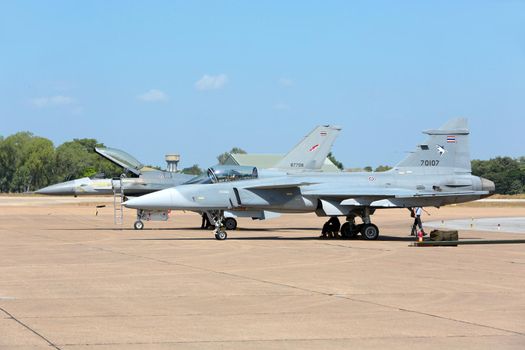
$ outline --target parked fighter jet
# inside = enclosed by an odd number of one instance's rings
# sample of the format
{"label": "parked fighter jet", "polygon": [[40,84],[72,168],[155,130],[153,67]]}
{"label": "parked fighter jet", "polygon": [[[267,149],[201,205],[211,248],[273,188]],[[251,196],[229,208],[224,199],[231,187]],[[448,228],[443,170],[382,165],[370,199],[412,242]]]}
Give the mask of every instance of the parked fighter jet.
{"label": "parked fighter jet", "polygon": [[[453,119],[440,128],[424,131],[428,136],[427,140],[390,171],[379,173],[362,172],[358,173],[294,173],[267,178],[250,177],[229,182],[220,182],[209,174],[213,183],[208,185],[194,184],[171,188],[130,200],[124,203],[125,207],[152,211],[175,210],[214,211],[217,218],[215,233],[216,239],[223,240],[228,237],[223,224],[225,210],[268,210],[276,212],[293,213],[315,212],[319,216],[346,216],[347,222],[341,226],[342,237],[354,238],[359,233],[367,240],[377,239],[379,235],[379,228],[372,223],[370,218],[375,210],[385,208],[401,208],[433,206],[438,207],[445,205],[470,201],[489,196],[494,193],[495,187],[493,182],[471,174],[471,168],[468,137],[469,133],[467,119]],[[360,217],[363,224],[356,225],[354,219]]]}
{"label": "parked fighter jet", "polygon": [[186,182],[195,177],[194,175],[175,173],[148,168],[131,155],[121,150],[110,148],[95,148],[95,152],[124,169],[124,173],[129,173],[132,177],[123,177],[116,183],[111,179],[100,179],[96,178],[92,179],[87,177],[64,182],[43,188],[36,191],[37,194],[54,195],[104,195],[113,194],[114,186],[122,186],[123,192],[127,196],[138,196],[178,185]]}
{"label": "parked fighter jet", "polygon": [[[313,172],[320,172],[333,144],[341,129],[336,126],[325,125],[316,127],[274,166],[266,169],[259,169],[255,166],[225,165],[217,165],[209,168],[205,174],[190,180],[183,185],[193,185],[198,184],[202,185],[251,179],[284,176],[288,173]],[[234,229],[238,226],[235,217],[245,217],[262,220],[280,215],[264,209],[256,208],[250,210],[245,208],[237,209],[233,208],[223,212],[223,221],[225,228]],[[166,221],[169,213],[165,210],[142,210],[140,207],[137,211],[137,220],[134,224],[134,229],[144,229],[143,220]],[[205,213],[210,223],[215,223],[215,216],[206,210],[194,210],[201,215]]]}

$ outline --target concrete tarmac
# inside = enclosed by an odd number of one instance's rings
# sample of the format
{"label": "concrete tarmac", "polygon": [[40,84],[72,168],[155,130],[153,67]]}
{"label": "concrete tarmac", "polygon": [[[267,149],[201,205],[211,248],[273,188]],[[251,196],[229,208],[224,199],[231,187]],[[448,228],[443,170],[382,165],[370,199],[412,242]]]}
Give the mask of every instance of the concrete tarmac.
{"label": "concrete tarmac", "polygon": [[[46,199],[46,205],[25,205],[17,199],[16,205],[9,205],[9,197],[0,199],[0,349],[349,349],[444,349],[525,349],[525,246],[517,244],[426,248],[409,247],[411,219],[407,210],[382,210],[372,217],[383,233],[379,241],[317,239],[324,219],[311,215],[287,215],[268,221],[239,220],[240,229],[229,233],[228,241],[216,241],[211,232],[199,230],[200,217],[192,213],[173,213],[170,222],[148,223],[143,231],[132,230],[133,212],[127,210],[124,229],[114,227],[111,206],[96,211],[95,205],[108,201],[95,199],[81,202]],[[480,208],[456,206],[429,210],[431,215],[422,218],[433,221],[504,216],[523,217],[524,208]],[[474,231],[460,232],[461,239],[489,239],[522,238],[520,233]]]}
{"label": "concrete tarmac", "polygon": [[444,228],[458,230],[473,230],[499,232],[520,233],[525,233],[525,217],[511,217],[505,218],[480,218],[462,219],[442,221],[436,221],[428,222],[426,226],[437,228]]}

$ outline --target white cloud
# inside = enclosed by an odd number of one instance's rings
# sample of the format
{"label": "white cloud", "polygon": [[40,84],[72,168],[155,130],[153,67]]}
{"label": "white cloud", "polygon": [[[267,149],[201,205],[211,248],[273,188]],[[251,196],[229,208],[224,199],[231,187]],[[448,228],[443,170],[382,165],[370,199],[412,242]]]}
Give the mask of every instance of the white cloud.
{"label": "white cloud", "polygon": [[165,101],[168,99],[168,95],[162,91],[157,89],[152,89],[142,94],[137,96],[138,99],[145,102],[160,102]]}
{"label": "white cloud", "polygon": [[55,95],[57,96],[51,96],[34,98],[30,100],[30,103],[34,106],[40,108],[58,106],[62,106],[71,105],[76,103],[76,100],[74,98],[67,96],[59,95]]}
{"label": "white cloud", "polygon": [[289,110],[290,108],[291,107],[287,104],[283,103],[278,103],[274,105],[273,108],[277,110]]}
{"label": "white cloud", "polygon": [[208,90],[219,89],[223,87],[227,83],[228,79],[228,78],[226,74],[221,74],[213,76],[214,75],[209,75],[205,74],[204,76],[195,83],[195,88],[198,90]]}
{"label": "white cloud", "polygon": [[279,85],[285,87],[290,87],[294,85],[294,81],[293,80],[289,78],[285,78],[283,77],[278,80]]}

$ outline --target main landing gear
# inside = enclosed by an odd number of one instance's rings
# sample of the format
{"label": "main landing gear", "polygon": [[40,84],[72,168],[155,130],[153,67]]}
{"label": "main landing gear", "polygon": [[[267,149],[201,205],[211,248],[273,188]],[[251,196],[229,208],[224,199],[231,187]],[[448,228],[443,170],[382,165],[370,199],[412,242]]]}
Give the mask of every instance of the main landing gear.
{"label": "main landing gear", "polygon": [[[370,215],[372,215],[374,210],[369,208],[365,208],[358,211],[352,212],[346,217],[346,222],[340,226],[340,237],[338,233],[339,229],[339,219],[336,217],[332,217],[324,224],[321,238],[333,238],[356,239],[359,234],[366,240],[376,240],[379,236],[379,228],[370,221]],[[355,221],[356,216],[360,217],[363,223],[361,224],[356,224]]]}
{"label": "main landing gear", "polygon": [[[214,232],[215,236],[216,239],[221,241],[226,239],[227,237],[226,227],[225,223],[227,222],[226,218],[224,216],[224,212],[220,210],[214,218],[215,224],[215,228]],[[235,228],[236,226],[236,220],[235,222]],[[231,218],[234,220],[236,219]]]}
{"label": "main landing gear", "polygon": [[[203,229],[214,229],[215,227],[215,221],[218,214],[215,212],[205,212],[201,214],[202,218],[202,223],[200,228]],[[224,217],[223,220],[223,224],[226,230],[235,230],[237,227],[237,220],[233,217]]]}
{"label": "main landing gear", "polygon": [[228,217],[224,219],[224,223],[225,229],[230,230],[235,230],[237,227],[237,220],[234,218],[232,217]]}
{"label": "main landing gear", "polygon": [[377,226],[371,223],[367,224],[362,225],[361,233],[362,237],[367,240],[376,240],[379,236],[379,230]]}

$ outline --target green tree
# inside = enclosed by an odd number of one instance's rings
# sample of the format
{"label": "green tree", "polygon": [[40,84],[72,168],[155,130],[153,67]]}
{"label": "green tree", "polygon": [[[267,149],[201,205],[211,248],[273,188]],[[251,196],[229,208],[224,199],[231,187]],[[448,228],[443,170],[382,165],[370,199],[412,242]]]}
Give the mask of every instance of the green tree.
{"label": "green tree", "polygon": [[204,172],[203,171],[197,164],[194,164],[193,166],[186,168],[182,169],[182,171],[181,172],[185,174],[196,175],[200,175]]}
{"label": "green tree", "polygon": [[123,171],[123,169],[106,159],[97,154],[94,150],[96,148],[102,148],[106,146],[104,144],[99,142],[95,139],[87,138],[81,139],[74,139],[73,142],[77,143],[83,147],[90,156],[86,159],[87,163],[86,168],[93,168],[93,170],[85,169],[83,173],[86,174],[93,173],[93,175],[98,174],[103,174],[107,177],[117,177],[121,175]]}
{"label": "green tree", "polygon": [[29,174],[27,174],[27,169],[21,169],[23,162],[23,155],[31,138],[33,137],[33,134],[28,132],[21,132],[11,135],[4,139],[0,145],[0,184],[2,185],[1,192],[7,192],[18,191],[23,188],[25,183],[28,182]]}
{"label": "green tree", "polygon": [[523,183],[517,179],[515,179],[510,183],[508,191],[508,194],[518,194],[523,193],[523,188],[524,190]]}
{"label": "green tree", "polygon": [[373,170],[374,169],[370,166],[366,166],[363,170],[367,172],[372,172]]}
{"label": "green tree", "polygon": [[35,136],[29,132],[19,132],[8,137],[2,140],[0,144],[0,190],[3,192],[16,192],[29,191],[41,186],[45,186],[49,184],[53,181],[52,171],[54,154],[54,146],[50,140],[40,137]]}
{"label": "green tree", "polygon": [[389,170],[393,168],[387,165],[381,165],[379,166],[375,169],[375,172],[384,172]]}
{"label": "green tree", "polygon": [[26,168],[29,175],[29,181],[25,183],[25,191],[35,190],[42,187],[50,185],[54,181],[53,172],[54,162],[53,162],[55,150],[52,142],[46,138],[38,137],[32,137],[25,150],[25,151],[22,169]]}
{"label": "green tree", "polygon": [[88,139],[84,138],[66,142],[59,146],[56,151],[56,181],[63,181],[83,177],[91,177],[97,174],[103,174],[107,177],[117,177],[123,172],[122,168],[116,165],[104,158],[94,152],[94,147],[105,147],[95,139]]}
{"label": "green tree", "polygon": [[231,152],[225,152],[217,156],[218,163],[221,164],[221,165],[225,163],[230,154],[246,154],[247,152],[242,149],[238,147],[234,147],[229,151]]}
{"label": "green tree", "polygon": [[56,166],[55,169],[56,181],[65,181],[78,178],[83,177],[86,168],[91,167],[90,156],[88,151],[80,142],[70,141],[63,144],[56,148],[55,161]]}
{"label": "green tree", "polygon": [[340,170],[344,170],[344,166],[342,162],[338,161],[332,153],[333,152],[329,152],[327,156],[328,159]]}
{"label": "green tree", "polygon": [[498,157],[490,160],[473,160],[471,164],[472,166],[472,174],[474,175],[483,177],[493,181],[496,187],[496,193],[503,194],[514,194],[522,192],[525,182],[525,172],[521,158],[519,159],[515,159],[508,157]]}

